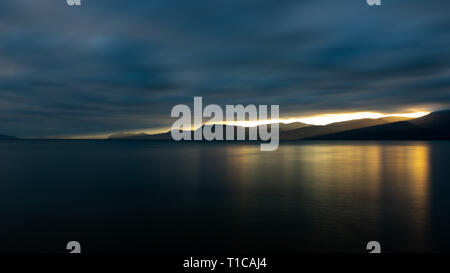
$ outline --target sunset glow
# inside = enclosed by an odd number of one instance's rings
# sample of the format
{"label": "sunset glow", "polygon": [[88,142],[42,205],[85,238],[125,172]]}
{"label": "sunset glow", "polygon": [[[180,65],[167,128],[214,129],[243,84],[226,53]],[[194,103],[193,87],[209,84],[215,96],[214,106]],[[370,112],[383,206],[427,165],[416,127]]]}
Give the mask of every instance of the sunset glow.
{"label": "sunset glow", "polygon": [[291,118],[274,120],[250,121],[245,121],[225,122],[222,124],[230,125],[234,125],[238,126],[249,127],[267,124],[274,123],[282,123],[287,124],[295,122],[299,122],[308,124],[313,125],[325,125],[336,122],[340,122],[359,119],[374,119],[393,116],[398,117],[403,117],[416,118],[424,116],[431,112],[421,112],[405,113],[395,113],[389,114],[373,112],[360,112],[348,113],[332,114],[328,114],[306,117]]}
{"label": "sunset glow", "polygon": [[[228,122],[219,123],[219,124],[240,126],[245,127],[250,127],[274,123],[280,123],[287,124],[295,122],[299,122],[312,125],[325,125],[336,122],[341,122],[345,121],[369,118],[370,119],[374,119],[386,117],[403,117],[416,118],[424,116],[431,112],[420,111],[422,112],[402,113],[397,113],[389,114],[374,112],[359,112],[349,113],[327,114],[306,117],[282,118],[275,120],[242,121]],[[106,138],[113,133],[111,132],[107,133],[103,133],[93,134],[52,137],[50,138],[77,139],[101,139]],[[136,133],[157,134],[165,133],[171,129],[169,128],[158,128],[156,129],[144,129],[128,131],[124,133]],[[198,128],[191,128],[192,131]]]}

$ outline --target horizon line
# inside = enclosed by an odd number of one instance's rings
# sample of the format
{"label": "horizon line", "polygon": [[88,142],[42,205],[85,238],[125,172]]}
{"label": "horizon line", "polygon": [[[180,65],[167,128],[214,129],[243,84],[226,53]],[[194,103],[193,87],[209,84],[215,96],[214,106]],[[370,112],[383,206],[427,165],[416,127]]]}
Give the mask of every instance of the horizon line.
{"label": "horizon line", "polygon": [[[365,119],[376,119],[390,117],[394,117],[417,118],[425,116],[432,112],[427,111],[423,111],[404,113],[395,113],[389,114],[377,112],[366,111],[364,112],[349,112],[343,113],[323,114],[306,117],[281,118],[274,120],[269,119],[265,120],[251,121],[237,121],[229,122],[225,121],[221,123],[213,123],[217,125],[226,125],[246,127],[252,127],[277,123],[289,124],[298,122],[314,126],[325,126],[333,123]],[[104,139],[115,134],[142,134],[155,135],[169,132],[173,129],[170,127],[163,127],[165,128],[145,129],[123,130],[121,131],[85,134],[59,135],[35,137],[24,137],[21,139]],[[214,125],[205,121],[202,125]],[[199,128],[191,128],[191,130],[195,130]]]}

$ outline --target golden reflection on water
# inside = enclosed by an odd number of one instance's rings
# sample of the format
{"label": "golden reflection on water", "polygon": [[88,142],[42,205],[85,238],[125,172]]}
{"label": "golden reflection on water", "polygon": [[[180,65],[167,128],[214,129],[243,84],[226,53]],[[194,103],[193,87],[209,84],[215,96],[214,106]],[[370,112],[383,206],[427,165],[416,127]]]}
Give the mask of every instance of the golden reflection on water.
{"label": "golden reflection on water", "polygon": [[[429,221],[430,175],[430,148],[427,142],[396,142],[374,143],[369,142],[345,143],[310,143],[281,145],[277,152],[260,152],[257,145],[245,145],[228,148],[226,159],[228,178],[235,183],[236,192],[256,190],[263,184],[272,186],[274,194],[282,194],[285,202],[290,206],[304,207],[308,203],[308,211],[318,226],[329,224],[337,225],[350,219],[354,222],[362,221],[361,225],[354,228],[353,232],[373,230],[373,234],[381,234],[385,228],[399,234],[398,238],[406,245],[408,240],[422,242],[425,250],[429,240],[426,230]],[[238,197],[241,208],[245,206],[245,196]]]}

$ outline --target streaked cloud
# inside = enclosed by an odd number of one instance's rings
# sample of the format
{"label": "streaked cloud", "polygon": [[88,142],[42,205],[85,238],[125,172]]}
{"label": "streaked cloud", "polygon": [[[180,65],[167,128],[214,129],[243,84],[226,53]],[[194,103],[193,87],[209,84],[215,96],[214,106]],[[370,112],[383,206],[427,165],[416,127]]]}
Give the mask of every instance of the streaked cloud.
{"label": "streaked cloud", "polygon": [[202,0],[193,1],[171,0],[140,1],[136,0],[84,0],[81,8],[68,7],[64,0],[5,0],[0,2],[0,133],[25,136],[100,134],[104,132],[131,131],[143,128],[162,128],[170,125],[170,109],[175,104],[192,102],[193,96],[203,96],[205,103],[223,104],[280,104],[282,118],[307,117],[325,114],[356,112],[405,113],[448,108],[450,101],[450,2],[445,0],[428,1],[412,0],[384,1],[382,7],[369,7],[362,1],[234,0],[224,1]]}

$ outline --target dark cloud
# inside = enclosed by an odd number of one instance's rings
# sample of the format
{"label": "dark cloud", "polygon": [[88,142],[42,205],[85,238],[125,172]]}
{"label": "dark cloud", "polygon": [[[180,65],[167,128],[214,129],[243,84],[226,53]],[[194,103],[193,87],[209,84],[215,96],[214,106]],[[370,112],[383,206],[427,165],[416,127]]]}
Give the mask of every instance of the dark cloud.
{"label": "dark cloud", "polygon": [[347,111],[374,111],[395,112],[424,107],[431,109],[445,108],[450,105],[450,3],[446,0],[427,1],[413,0],[382,1],[382,7],[369,7],[364,0],[313,0],[309,1],[279,0],[201,0],[193,1],[171,0],[82,0],[83,7],[68,7],[64,0],[5,0],[0,2],[0,132],[22,136],[83,134],[170,126],[170,111],[172,106],[179,103],[191,104],[194,95],[202,95],[206,103],[224,104],[228,103],[279,104],[283,116],[290,116]]}

